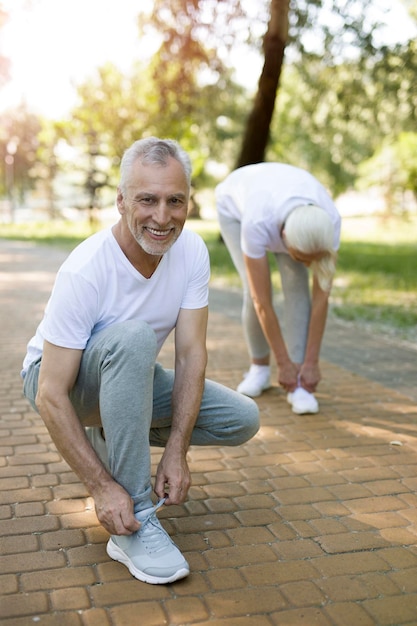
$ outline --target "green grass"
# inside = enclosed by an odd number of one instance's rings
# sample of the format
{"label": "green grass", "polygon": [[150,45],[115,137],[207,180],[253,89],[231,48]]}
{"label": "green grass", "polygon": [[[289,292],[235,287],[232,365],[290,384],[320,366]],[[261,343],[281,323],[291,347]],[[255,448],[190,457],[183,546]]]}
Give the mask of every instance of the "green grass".
{"label": "green grass", "polygon": [[95,231],[88,223],[83,221],[77,222],[72,222],[60,220],[40,222],[33,222],[14,224],[0,224],[0,238],[4,238],[12,240],[37,242],[38,244],[57,246],[70,251],[79,243]]}
{"label": "green grass", "polygon": [[[340,318],[351,322],[370,325],[372,329],[412,341],[417,341],[417,217],[412,219],[346,218],[343,223],[341,248],[339,254],[338,266],[331,298],[332,313]],[[87,223],[50,222],[39,224],[0,225],[0,237],[19,240],[27,240],[60,247],[70,250],[79,242],[93,232]],[[188,226],[202,235],[209,249],[213,283],[220,286],[238,287],[240,282],[225,246],[220,242],[218,225],[216,221],[189,220]],[[274,285],[277,290],[280,286],[279,274],[272,263]]]}
{"label": "green grass", "polygon": [[344,220],[337,272],[332,293],[332,310],[335,315],[345,320],[369,325],[375,330],[388,333],[399,338],[416,342],[417,335],[417,219],[406,219],[359,218]]}

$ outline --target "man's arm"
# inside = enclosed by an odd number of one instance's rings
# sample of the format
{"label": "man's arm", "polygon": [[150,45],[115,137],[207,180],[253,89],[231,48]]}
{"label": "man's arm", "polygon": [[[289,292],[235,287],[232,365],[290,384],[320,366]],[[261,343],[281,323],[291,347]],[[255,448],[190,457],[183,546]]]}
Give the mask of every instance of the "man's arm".
{"label": "man's arm", "polygon": [[178,318],[175,333],[175,379],[172,400],[172,423],[170,436],[158,467],[155,485],[155,492],[160,498],[167,496],[166,505],[179,504],[185,501],[191,483],[191,479],[186,457],[195,423],[199,413],[204,386],[207,357],[206,340],[208,313],[208,307],[192,310],[181,309]]}
{"label": "man's arm", "polygon": [[139,525],[133,514],[133,504],[129,494],[110,476],[93,449],[75,412],[69,396],[78,374],[83,351],[59,347],[45,341],[39,376],[39,382],[36,403],[41,416],[59,452],[85,485],[94,499],[98,518],[101,524],[112,534],[130,534],[138,529]]}
{"label": "man's arm", "polygon": [[261,326],[265,336],[274,355],[279,370],[278,381],[286,391],[291,391],[297,386],[297,368],[290,358],[288,354],[279,323],[273,304],[273,300],[270,271],[267,255],[257,259],[251,258],[245,255],[244,257],[251,294],[256,312]]}

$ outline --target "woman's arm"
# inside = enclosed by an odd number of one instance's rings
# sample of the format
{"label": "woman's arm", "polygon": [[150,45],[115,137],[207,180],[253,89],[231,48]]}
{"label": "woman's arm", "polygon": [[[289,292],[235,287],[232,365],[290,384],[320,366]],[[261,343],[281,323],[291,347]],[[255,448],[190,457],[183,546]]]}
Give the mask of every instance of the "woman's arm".
{"label": "woman's arm", "polygon": [[300,370],[300,383],[306,390],[312,393],[314,392],[320,380],[321,376],[319,366],[319,359],[322,341],[326,323],[328,308],[329,292],[323,291],[320,287],[317,278],[313,276],[312,305],[305,357],[304,362]]}
{"label": "woman's arm", "polygon": [[251,295],[258,318],[263,331],[273,353],[278,367],[278,382],[285,390],[290,391],[294,390],[297,384],[297,366],[290,360],[282,334],[278,318],[273,305],[273,297],[269,264],[267,255],[261,258],[254,259],[244,255],[245,262]]}

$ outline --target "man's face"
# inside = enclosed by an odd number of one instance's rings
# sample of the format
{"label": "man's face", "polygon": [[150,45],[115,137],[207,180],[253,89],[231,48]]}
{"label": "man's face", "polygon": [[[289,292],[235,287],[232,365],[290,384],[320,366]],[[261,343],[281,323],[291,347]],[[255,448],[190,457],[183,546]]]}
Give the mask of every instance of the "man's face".
{"label": "man's face", "polygon": [[132,168],[130,178],[127,185],[125,196],[118,189],[117,206],[131,233],[136,241],[147,254],[154,255],[163,255],[173,244],[181,234],[187,215],[189,188],[184,171],[180,163],[175,158],[169,158],[167,166],[144,165],[137,161]]}

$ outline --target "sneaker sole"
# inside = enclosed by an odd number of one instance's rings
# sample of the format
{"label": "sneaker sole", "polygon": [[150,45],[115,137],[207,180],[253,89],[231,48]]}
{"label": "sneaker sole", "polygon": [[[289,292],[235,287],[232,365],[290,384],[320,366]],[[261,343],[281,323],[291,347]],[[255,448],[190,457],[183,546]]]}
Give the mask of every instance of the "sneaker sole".
{"label": "sneaker sole", "polygon": [[268,386],[263,387],[256,393],[250,393],[252,394],[242,391],[241,391],[237,388],[236,390],[243,395],[247,396],[248,397],[253,398],[261,396],[263,392],[271,388],[272,384],[268,384]]}
{"label": "sneaker sole", "polygon": [[305,414],[317,414],[319,410],[318,406],[316,409],[310,410],[312,409],[304,410],[297,410],[296,408],[292,407],[292,411],[296,414],[300,415]]}
{"label": "sneaker sole", "polygon": [[126,566],[131,574],[133,576],[140,581],[152,584],[167,584],[183,578],[189,575],[189,569],[185,567],[181,568],[169,577],[156,577],[148,574],[136,568],[132,562],[120,548],[110,539],[107,544],[106,550],[108,555],[114,560],[119,562]]}

